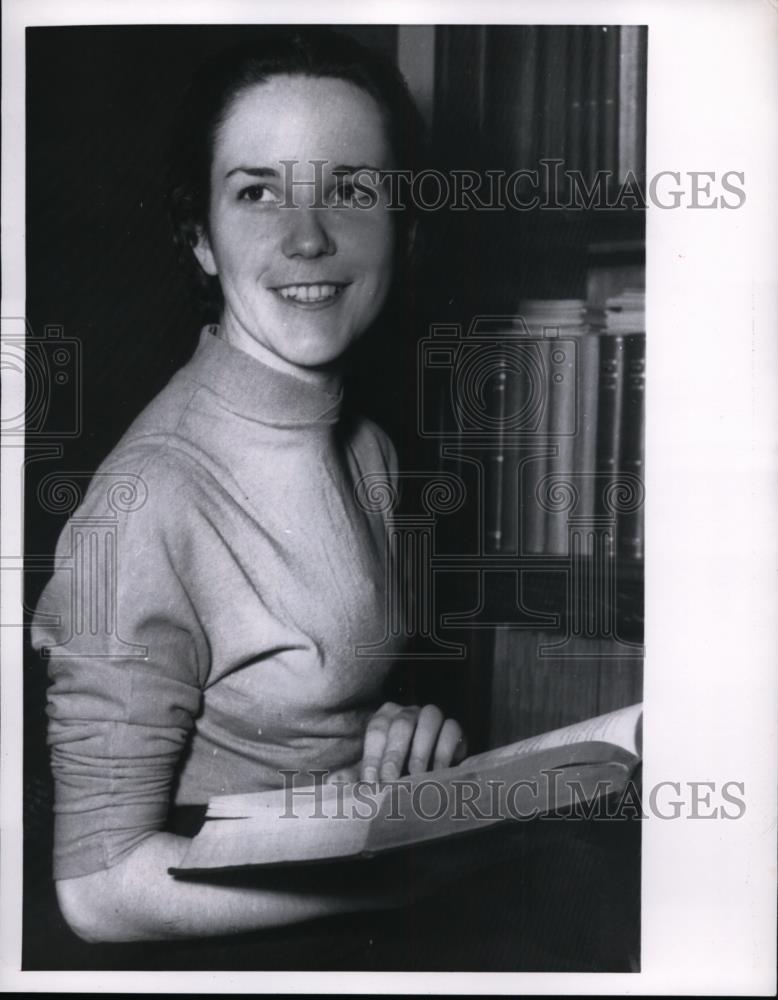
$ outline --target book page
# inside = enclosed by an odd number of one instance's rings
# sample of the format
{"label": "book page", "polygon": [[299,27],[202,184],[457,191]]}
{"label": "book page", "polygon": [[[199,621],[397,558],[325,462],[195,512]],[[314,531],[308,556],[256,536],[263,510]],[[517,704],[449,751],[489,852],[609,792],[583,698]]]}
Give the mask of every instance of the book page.
{"label": "book page", "polygon": [[516,757],[548,749],[577,743],[595,741],[612,743],[639,757],[642,752],[642,702],[562,728],[534,736],[518,742],[470,757],[458,766],[465,768],[492,766]]}
{"label": "book page", "polygon": [[[458,766],[431,773],[442,777],[455,775],[463,770],[493,767],[532,753],[578,743],[596,741],[614,744],[639,757],[642,751],[642,702],[631,706],[469,757]],[[263,792],[217,796],[209,801],[207,818],[234,819],[252,817],[271,823],[286,810],[290,792],[285,789],[274,789]],[[346,804],[351,808],[353,801],[353,788],[348,786],[339,793],[336,785],[325,784],[321,786],[317,804],[312,793],[312,786],[304,786],[311,790],[297,789],[294,793],[294,806],[296,815],[309,815],[315,809],[332,816]],[[371,793],[370,787],[362,784],[359,793],[362,799],[373,798],[378,802],[386,789],[376,789]]]}
{"label": "book page", "polygon": [[385,789],[362,783],[359,791],[360,803],[354,803],[354,785],[332,784],[325,783],[318,786],[318,792],[313,784],[301,785],[296,784],[292,787],[240,794],[214,796],[208,803],[207,818],[230,819],[255,818],[260,822],[272,823],[279,817],[293,810],[295,816],[314,819],[328,817],[334,818],[343,813],[346,806],[356,812],[377,813],[381,798],[385,793]]}
{"label": "book page", "polygon": [[503,820],[528,820],[578,803],[594,801],[604,794],[621,794],[633,770],[636,758],[630,752],[603,741],[573,742],[526,753],[515,753],[501,762],[466,764],[458,768],[418,775],[404,782],[396,783],[399,794],[383,801],[381,812],[371,826],[366,846],[368,852],[444,838],[452,835],[478,831]]}
{"label": "book page", "polygon": [[241,816],[221,819],[212,814],[173,873],[183,875],[188,872],[350,858],[484,829],[506,819],[529,819],[573,804],[595,800],[607,789],[614,793],[622,790],[632,770],[635,755],[602,741],[572,741],[530,753],[512,754],[503,763],[453,768],[406,777],[367,795],[363,783],[352,786],[301,786],[293,794],[276,792],[224,797],[219,806],[223,815],[237,803]]}

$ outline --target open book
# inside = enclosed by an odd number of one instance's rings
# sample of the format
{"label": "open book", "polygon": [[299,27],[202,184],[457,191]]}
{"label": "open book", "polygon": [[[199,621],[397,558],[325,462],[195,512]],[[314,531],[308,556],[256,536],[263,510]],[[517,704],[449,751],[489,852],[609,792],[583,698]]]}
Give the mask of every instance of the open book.
{"label": "open book", "polygon": [[623,793],[641,756],[642,704],[636,705],[470,757],[456,767],[405,777],[382,786],[368,783],[295,785],[264,792],[212,797],[204,825],[173,874],[184,875],[217,870],[363,857],[436,839],[482,830],[502,821],[529,819]]}

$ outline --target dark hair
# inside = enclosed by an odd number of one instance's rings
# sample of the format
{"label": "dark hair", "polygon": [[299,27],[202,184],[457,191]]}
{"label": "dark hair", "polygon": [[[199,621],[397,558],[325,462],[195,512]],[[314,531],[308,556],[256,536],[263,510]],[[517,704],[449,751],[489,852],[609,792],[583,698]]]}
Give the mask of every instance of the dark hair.
{"label": "dark hair", "polygon": [[[179,255],[196,278],[203,304],[211,319],[216,319],[224,304],[218,279],[207,276],[196,262],[192,251],[200,232],[208,233],[211,167],[216,137],[239,93],[278,74],[342,79],[358,86],[375,100],[381,112],[396,167],[415,170],[421,154],[423,129],[419,113],[399,70],[381,53],[368,49],[348,35],[323,27],[295,28],[269,28],[253,41],[222,51],[200,68],[186,93],[175,123],[168,169],[167,201]],[[414,222],[411,207],[398,212],[398,257],[408,245]]]}

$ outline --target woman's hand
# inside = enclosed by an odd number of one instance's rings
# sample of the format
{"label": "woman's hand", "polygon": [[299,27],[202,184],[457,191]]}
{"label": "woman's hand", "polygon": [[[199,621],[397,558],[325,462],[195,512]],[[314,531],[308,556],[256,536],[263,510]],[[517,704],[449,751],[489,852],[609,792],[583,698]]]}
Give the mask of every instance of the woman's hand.
{"label": "woman's hand", "polygon": [[388,782],[398,778],[405,773],[413,775],[458,764],[466,756],[467,747],[461,726],[454,719],[446,718],[436,705],[415,706],[402,706],[393,702],[387,702],[373,714],[366,727],[362,764],[329,775],[328,781],[345,781]]}

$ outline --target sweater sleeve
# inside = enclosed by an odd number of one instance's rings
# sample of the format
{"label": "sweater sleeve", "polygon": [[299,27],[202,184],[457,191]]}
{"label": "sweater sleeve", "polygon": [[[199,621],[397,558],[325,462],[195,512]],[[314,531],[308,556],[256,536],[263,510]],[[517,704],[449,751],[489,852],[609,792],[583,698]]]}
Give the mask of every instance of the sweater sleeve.
{"label": "sweater sleeve", "polygon": [[200,705],[207,647],[178,565],[186,542],[171,528],[183,497],[172,479],[147,465],[139,476],[126,476],[136,490],[135,500],[124,504],[113,473],[97,473],[84,502],[69,521],[58,542],[55,571],[40,600],[33,624],[33,644],[49,658],[48,735],[55,786],[54,878],[77,877],[115,865],[166,822],[176,768]]}

